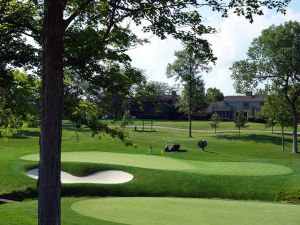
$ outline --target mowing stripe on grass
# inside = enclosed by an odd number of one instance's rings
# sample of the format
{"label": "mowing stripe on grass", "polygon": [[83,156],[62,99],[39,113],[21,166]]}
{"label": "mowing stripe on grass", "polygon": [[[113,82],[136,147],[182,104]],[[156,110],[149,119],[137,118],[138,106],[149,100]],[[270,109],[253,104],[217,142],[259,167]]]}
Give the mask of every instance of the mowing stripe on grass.
{"label": "mowing stripe on grass", "polygon": [[71,207],[74,211],[82,215],[94,218],[118,223],[134,225],[182,225],[184,224],[195,225],[264,225],[268,224],[273,225],[300,225],[300,206],[287,204],[239,201],[207,199],[175,198],[114,198],[102,198],[85,200],[74,203]]}
{"label": "mowing stripe on grass", "polygon": [[[265,163],[245,162],[220,162],[198,161],[178,159],[162,156],[134,154],[118,153],[104,152],[62,152],[62,161],[67,162],[76,162],[99,163],[106,164],[130,166],[142,168],[162,170],[185,172],[201,174],[219,175],[242,176],[257,176],[280,175],[292,173],[292,169],[281,165]],[[39,159],[39,154],[32,154],[21,157],[20,159],[38,161]]]}

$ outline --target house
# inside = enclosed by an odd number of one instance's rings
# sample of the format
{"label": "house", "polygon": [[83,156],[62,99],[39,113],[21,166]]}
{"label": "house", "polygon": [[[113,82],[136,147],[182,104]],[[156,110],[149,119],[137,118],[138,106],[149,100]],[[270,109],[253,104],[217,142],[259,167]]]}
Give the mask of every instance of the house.
{"label": "house", "polygon": [[209,107],[207,109],[207,113],[217,113],[220,119],[227,120],[231,120],[235,119],[238,113],[242,111],[247,119],[254,118],[255,118],[256,115],[258,111],[260,111],[264,103],[264,97],[260,95],[253,95],[249,92],[244,96],[225,96],[224,100],[219,102],[213,102],[209,103]]}
{"label": "house", "polygon": [[154,98],[145,98],[141,103],[135,102],[131,102],[130,109],[130,111],[131,115],[137,117],[135,118],[152,119],[177,119],[183,116],[182,115],[182,114],[178,112],[178,111],[175,105],[177,101],[178,97],[176,93],[176,91],[172,91],[170,94],[166,94],[158,96]]}

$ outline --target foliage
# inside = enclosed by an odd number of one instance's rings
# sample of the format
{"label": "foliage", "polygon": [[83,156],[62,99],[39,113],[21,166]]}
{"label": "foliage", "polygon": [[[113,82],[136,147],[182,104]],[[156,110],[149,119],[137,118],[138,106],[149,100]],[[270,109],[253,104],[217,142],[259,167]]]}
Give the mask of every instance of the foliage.
{"label": "foliage", "polygon": [[130,124],[131,120],[130,112],[128,109],[124,114],[121,122],[120,127],[124,130],[126,126]]}
{"label": "foliage", "polygon": [[206,101],[209,102],[215,102],[224,100],[224,96],[222,92],[219,89],[215,88],[208,88],[206,92]]}
{"label": "foliage", "polygon": [[245,128],[246,127],[247,119],[244,115],[244,112],[240,111],[240,113],[239,111],[234,121],[235,127],[238,128],[239,132],[239,136],[240,134],[240,130],[241,128]]}
{"label": "foliage", "polygon": [[216,134],[216,130],[219,126],[220,121],[217,113],[214,113],[213,115],[212,113],[210,125],[215,131],[215,135]]}
{"label": "foliage", "polygon": [[150,82],[145,81],[138,85],[133,88],[133,94],[131,100],[131,105],[134,109],[135,113],[145,116],[145,109],[148,108],[150,112],[146,113],[152,113],[151,117],[160,118],[170,118],[176,110],[174,106],[175,102],[175,99],[171,99],[171,102],[164,101],[160,101],[164,96],[169,95],[173,96],[177,92],[172,92],[177,89],[168,85],[167,83],[155,81],[148,81]]}
{"label": "foliage", "polygon": [[203,108],[204,105],[205,91],[203,79],[200,78],[200,77],[196,77],[190,87],[186,84],[183,85],[183,89],[180,97],[176,105],[178,107],[179,111],[187,115],[192,115],[199,110]]}
{"label": "foliage", "polygon": [[264,105],[261,112],[263,116],[265,116],[268,120],[273,122],[273,124],[278,125],[281,127],[290,127],[292,124],[292,114],[290,108],[279,90],[273,87],[267,87],[265,91],[265,100]]}
{"label": "foliage", "polygon": [[300,32],[300,23],[293,21],[291,21],[279,26],[273,26],[263,31],[260,37],[254,39],[248,51],[248,59],[235,62],[232,67],[232,77],[235,81],[234,86],[239,93],[255,89],[260,82],[268,82],[272,85],[276,86],[280,93],[280,95],[284,97],[286,103],[289,107],[293,117],[294,141],[293,152],[298,153],[297,137],[298,113],[297,105],[300,95],[300,73],[299,69],[300,65],[300,52],[299,54],[300,44],[299,38]]}
{"label": "foliage", "polygon": [[0,79],[0,136],[7,138],[12,137],[19,130],[33,123],[35,123],[38,118],[39,110],[39,88],[40,84],[39,80],[35,79],[27,74],[16,71],[13,72],[2,70]]}
{"label": "foliage", "polygon": [[[192,116],[195,111],[201,107],[204,103],[205,90],[203,81],[200,74],[203,72],[208,72],[210,69],[209,62],[206,58],[204,50],[202,55],[200,54],[195,54],[191,48],[186,45],[184,50],[175,52],[176,59],[172,64],[168,64],[166,74],[167,72],[167,77],[175,77],[176,80],[180,80],[184,84],[183,88],[182,95],[177,104],[179,111],[185,113],[188,117],[190,126],[189,127],[189,137],[192,137],[191,130]],[[202,50],[197,50],[200,52]]]}

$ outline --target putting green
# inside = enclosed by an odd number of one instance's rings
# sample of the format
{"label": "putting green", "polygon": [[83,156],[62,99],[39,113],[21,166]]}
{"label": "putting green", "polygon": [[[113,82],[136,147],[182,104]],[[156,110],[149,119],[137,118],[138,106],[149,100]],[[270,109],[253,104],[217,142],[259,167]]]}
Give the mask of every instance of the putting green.
{"label": "putting green", "polygon": [[184,224],[195,225],[266,225],[300,225],[300,205],[294,205],[274,203],[220,200],[206,199],[176,198],[100,198],[98,199],[85,200],[74,203],[71,207],[77,213],[94,218],[118,223],[134,225],[180,225]]}
{"label": "putting green", "polygon": [[[129,166],[152,169],[186,172],[200,174],[221,175],[244,176],[257,176],[280,175],[292,173],[292,169],[281,165],[264,163],[246,162],[217,162],[199,161],[176,159],[164,156],[133,154],[120,153],[102,152],[62,152],[62,161],[67,162],[80,162],[97,163]],[[26,160],[39,161],[39,154],[32,154],[21,157],[21,159]]]}

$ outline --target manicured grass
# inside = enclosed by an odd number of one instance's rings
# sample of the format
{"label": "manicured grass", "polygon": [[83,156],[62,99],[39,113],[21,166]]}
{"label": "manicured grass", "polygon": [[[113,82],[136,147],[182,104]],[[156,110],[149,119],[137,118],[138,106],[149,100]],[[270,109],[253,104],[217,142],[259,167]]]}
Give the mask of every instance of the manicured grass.
{"label": "manicured grass", "polygon": [[[300,155],[294,155],[290,153],[291,145],[291,137],[286,138],[286,151],[282,152],[280,144],[280,135],[250,133],[238,135],[234,133],[215,134],[211,133],[193,133],[194,138],[188,138],[186,131],[159,129],[154,132],[133,132],[132,128],[128,129],[130,135],[135,145],[127,148],[118,140],[105,136],[101,139],[91,138],[88,130],[82,129],[77,132],[79,143],[72,127],[65,127],[63,131],[63,140],[62,147],[63,155],[68,152],[80,152],[84,154],[88,152],[101,152],[130,154],[129,158],[136,157],[136,163],[144,164],[138,161],[144,158],[148,163],[152,162],[149,158],[154,158],[158,160],[168,158],[169,162],[185,163],[189,162],[187,166],[201,168],[197,161],[205,167],[197,171],[189,172],[175,168],[171,171],[168,164],[167,168],[139,167],[132,164],[118,165],[106,160],[103,164],[93,163],[63,162],[62,167],[64,171],[79,176],[84,176],[100,170],[113,169],[119,169],[135,175],[134,181],[125,184],[115,185],[69,184],[63,186],[63,196],[83,196],[87,195],[114,196],[158,196],[211,197],[239,199],[274,200],[284,200],[299,202],[300,196]],[[0,149],[0,180],[0,195],[15,192],[24,192],[27,196],[33,194],[36,189],[36,181],[25,175],[25,170],[36,167],[38,162],[22,161],[19,157],[38,152],[38,129],[26,129],[13,139],[8,142],[1,142]],[[266,165],[272,170],[252,169],[251,174],[274,173],[272,165],[280,169],[289,167],[293,173],[265,176],[237,176],[242,174],[246,175],[248,169],[242,171],[230,168],[250,168],[244,162],[251,163],[251,165]],[[169,152],[161,156],[161,152],[166,140],[173,140],[181,145],[181,152]],[[205,138],[208,142],[207,152],[201,152],[198,146],[197,141]],[[146,155],[150,143],[153,147],[153,156]],[[165,161],[159,164],[164,165]]]}
{"label": "manicured grass", "polygon": [[[243,176],[258,176],[281,175],[292,173],[292,169],[284,166],[266,163],[244,162],[211,162],[175,159],[169,157],[149,155],[118,153],[102,152],[64,152],[62,155],[62,162],[78,162],[106,164],[129,166],[151,169],[174,171],[193,173],[199,174],[216,175]],[[20,158],[26,160],[39,161],[39,154],[32,154]]]}
{"label": "manicured grass", "polygon": [[300,205],[293,205],[256,202],[234,201],[223,200],[201,199],[177,198],[102,198],[80,201],[73,204],[72,209],[78,213],[89,217],[118,223],[136,225],[180,225],[184,224],[195,225],[218,225],[222,224],[227,225],[264,225],[268,224],[273,225],[284,225],[282,224],[296,225],[300,224]]}
{"label": "manicured grass", "polygon": [[[138,225],[180,225],[185,224],[194,225],[241,225],[264,225],[268,224],[273,225],[298,225],[300,222],[300,205],[295,205],[264,202],[244,201],[237,201],[210,199],[170,198],[146,198],[141,197],[137,198],[62,198],[62,225],[121,225],[125,224]],[[0,205],[0,224],[11,225],[33,225],[37,224],[37,200],[11,203]]]}
{"label": "manicured grass", "polygon": [[[153,120],[152,126],[159,126],[170,127],[175,128],[188,129],[189,126],[188,121],[178,121],[158,120]],[[265,123],[259,123],[249,122],[245,125],[248,127],[240,129],[249,131],[254,130],[267,131],[271,132],[272,128],[271,127],[267,127]],[[192,129],[195,130],[206,130],[212,132],[215,130],[210,126],[210,121],[205,121],[193,120],[192,123]],[[220,121],[219,126],[216,131],[233,130],[237,130],[237,129],[232,121]],[[144,121],[140,120],[132,120],[130,125],[133,126],[142,126]],[[104,120],[104,122],[110,125],[116,125],[120,124],[120,121]],[[144,126],[148,126],[147,127],[151,126],[151,124],[149,120],[145,120],[144,122]],[[274,130],[274,131],[281,132],[281,127],[276,127],[275,125]],[[288,127],[284,130],[289,132],[293,130],[289,127]]]}
{"label": "manicured grass", "polygon": [[[38,222],[37,204],[37,200],[29,200],[31,201],[17,202],[0,205],[0,225],[36,225]],[[100,225],[98,224],[105,225],[121,225],[121,224],[90,218],[77,213],[71,209],[71,205],[81,200],[86,200],[86,198],[63,198],[61,203],[62,213],[62,224],[65,225]]]}

